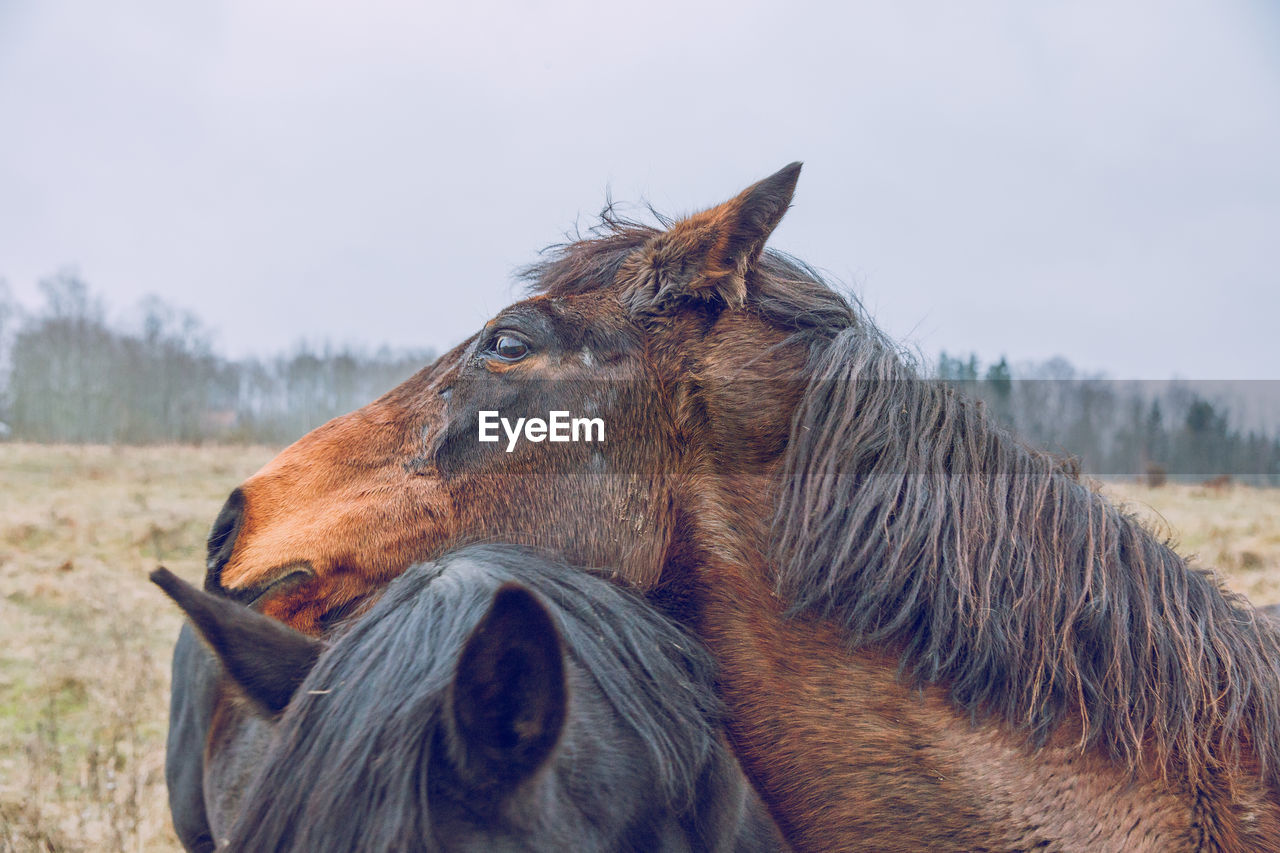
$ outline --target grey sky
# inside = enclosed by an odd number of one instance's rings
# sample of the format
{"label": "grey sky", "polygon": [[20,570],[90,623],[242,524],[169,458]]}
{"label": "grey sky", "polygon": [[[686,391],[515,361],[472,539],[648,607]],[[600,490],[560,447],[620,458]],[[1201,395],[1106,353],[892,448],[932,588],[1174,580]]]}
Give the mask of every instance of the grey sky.
{"label": "grey sky", "polygon": [[579,220],[586,226],[605,198],[648,201],[670,214],[716,203],[795,158],[807,161],[795,205],[772,241],[853,287],[887,330],[933,356],[940,349],[1021,360],[1063,355],[1079,366],[1123,378],[1280,378],[1280,7],[1271,2],[1020,2],[825,4],[528,2],[450,4],[235,1],[212,4],[0,0],[0,273],[25,303],[36,304],[36,279],[71,264],[121,313],[149,292],[197,313],[229,354],[273,352],[299,339],[437,347],[459,340],[515,296],[510,273]]}

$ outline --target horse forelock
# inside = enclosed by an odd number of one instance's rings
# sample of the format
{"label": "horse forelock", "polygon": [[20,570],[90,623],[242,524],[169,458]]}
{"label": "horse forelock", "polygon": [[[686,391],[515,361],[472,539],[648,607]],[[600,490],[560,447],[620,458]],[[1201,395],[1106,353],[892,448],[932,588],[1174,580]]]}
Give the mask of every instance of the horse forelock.
{"label": "horse forelock", "polygon": [[813,612],[841,624],[853,644],[899,647],[904,673],[945,687],[956,704],[975,717],[999,718],[1040,744],[1070,715],[1080,719],[1079,747],[1099,746],[1131,769],[1153,765],[1161,774],[1184,773],[1193,782],[1207,771],[1237,769],[1241,760],[1255,762],[1273,781],[1280,773],[1280,634],[1246,602],[1225,590],[1206,572],[1192,569],[1173,549],[1051,455],[1031,449],[988,419],[980,406],[939,382],[922,379],[883,338],[852,327],[836,336],[810,370],[809,384],[793,422],[775,518],[775,558],[780,592],[794,610]]}
{"label": "horse forelock", "polygon": [[[844,328],[864,323],[855,298],[835,292],[818,272],[800,260],[772,249],[766,249],[750,270],[747,306],[774,325],[813,340],[827,340]],[[620,280],[627,259],[663,231],[659,228],[620,216],[608,206],[585,238],[551,246],[544,250],[545,259],[523,269],[519,274],[533,292],[563,297],[604,290],[622,291],[630,283]],[[668,226],[672,221],[651,210],[659,225]],[[873,326],[868,325],[869,334],[881,335]]]}

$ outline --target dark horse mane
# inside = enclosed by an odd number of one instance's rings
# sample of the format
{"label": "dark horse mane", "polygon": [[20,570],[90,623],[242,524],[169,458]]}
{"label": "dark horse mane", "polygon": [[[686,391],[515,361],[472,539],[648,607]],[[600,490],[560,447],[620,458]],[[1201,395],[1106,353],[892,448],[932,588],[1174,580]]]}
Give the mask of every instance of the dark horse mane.
{"label": "dark horse mane", "polygon": [[[306,683],[325,687],[294,696],[277,732],[279,757],[254,782],[238,825],[253,838],[284,838],[305,831],[308,839],[323,839],[327,849],[395,849],[433,837],[429,803],[431,751],[442,746],[420,735],[442,717],[457,657],[437,650],[459,650],[504,583],[516,582],[546,602],[568,655],[578,660],[626,726],[638,735],[662,799],[674,808],[694,805],[700,776],[717,750],[722,709],[714,692],[714,662],[700,644],[648,606],[638,606],[637,594],[582,571],[571,571],[531,550],[512,547],[472,546],[452,553],[438,563],[415,565],[394,581],[367,615],[350,624],[312,671]],[[344,689],[338,676],[358,672],[363,682],[380,684],[376,708],[360,690]],[[374,772],[389,760],[403,763],[403,773]],[[305,794],[305,826],[295,826],[303,802],[291,800]]]}
{"label": "dark horse mane", "polygon": [[[1224,590],[1210,573],[1195,569],[1132,516],[1105,499],[1058,458],[1029,447],[990,420],[980,405],[943,384],[923,378],[913,359],[879,330],[855,300],[842,297],[802,262],[768,250],[750,272],[747,307],[809,349],[800,377],[807,387],[792,424],[774,522],[777,589],[793,611],[818,614],[842,625],[853,647],[900,648],[902,670],[916,681],[943,684],[953,702],[974,718],[999,718],[1038,744],[1073,714],[1079,721],[1079,748],[1100,747],[1132,770],[1145,765],[1164,775],[1180,772],[1191,784],[1250,757],[1273,783],[1280,774],[1280,634],[1243,599]],[[627,254],[659,232],[606,212],[588,239],[561,245],[524,274],[535,290],[555,296],[613,286]]]}

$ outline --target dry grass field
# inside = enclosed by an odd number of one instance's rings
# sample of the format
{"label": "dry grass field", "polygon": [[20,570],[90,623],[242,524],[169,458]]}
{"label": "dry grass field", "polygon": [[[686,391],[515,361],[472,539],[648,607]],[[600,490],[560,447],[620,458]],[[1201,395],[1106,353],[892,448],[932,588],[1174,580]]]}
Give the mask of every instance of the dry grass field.
{"label": "dry grass field", "polygon": [[180,849],[169,824],[163,774],[169,655],[180,621],[176,611],[145,577],[160,562],[190,580],[203,576],[203,537],[229,490],[273,456],[271,449],[230,447],[176,448],[48,447],[0,443],[0,850],[143,851]]}
{"label": "dry grass field", "polygon": [[1245,595],[1258,605],[1280,603],[1280,489],[1259,489],[1238,485],[1214,487],[1169,484],[1155,489],[1128,483],[1113,482],[1105,485],[1104,492],[1143,519],[1150,528],[1170,539],[1179,553],[1189,558],[1192,566],[1215,569],[1229,588]]}
{"label": "dry grass field", "polygon": [[[146,580],[147,572],[161,562],[190,580],[203,572],[203,539],[227,491],[271,457],[270,448],[174,448],[43,447],[0,443],[0,851],[145,851],[178,849],[168,821],[163,775],[163,744],[166,721],[169,654],[179,623],[176,611]],[[1228,584],[1262,604],[1280,601],[1280,490],[1168,486],[1157,489],[1111,483],[1109,492],[1171,533],[1200,564],[1220,567]]]}

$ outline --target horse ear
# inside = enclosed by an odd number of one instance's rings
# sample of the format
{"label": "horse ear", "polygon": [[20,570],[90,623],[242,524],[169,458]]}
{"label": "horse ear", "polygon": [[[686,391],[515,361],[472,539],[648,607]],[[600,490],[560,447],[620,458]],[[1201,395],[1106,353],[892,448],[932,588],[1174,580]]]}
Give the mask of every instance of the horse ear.
{"label": "horse ear", "polygon": [[228,674],[258,710],[268,716],[278,715],[289,702],[316,662],[324,644],[243,605],[199,589],[184,581],[165,568],[157,568],[149,577],[183,610],[197,631],[212,650]]}
{"label": "horse ear", "polygon": [[459,658],[449,697],[453,763],[467,783],[475,788],[507,789],[533,774],[548,757],[558,741],[566,715],[567,696],[561,640],[551,616],[533,594],[515,583],[506,583],[497,591],[488,612],[472,631]]}
{"label": "horse ear", "polygon": [[621,272],[627,282],[622,298],[632,312],[658,313],[666,305],[684,298],[718,301],[731,307],[742,306],[747,294],[746,274],[761,255],[767,240],[790,206],[802,166],[801,162],[794,162],[773,175],[749,187],[733,199],[681,221],[668,230],[654,237],[627,260]]}

